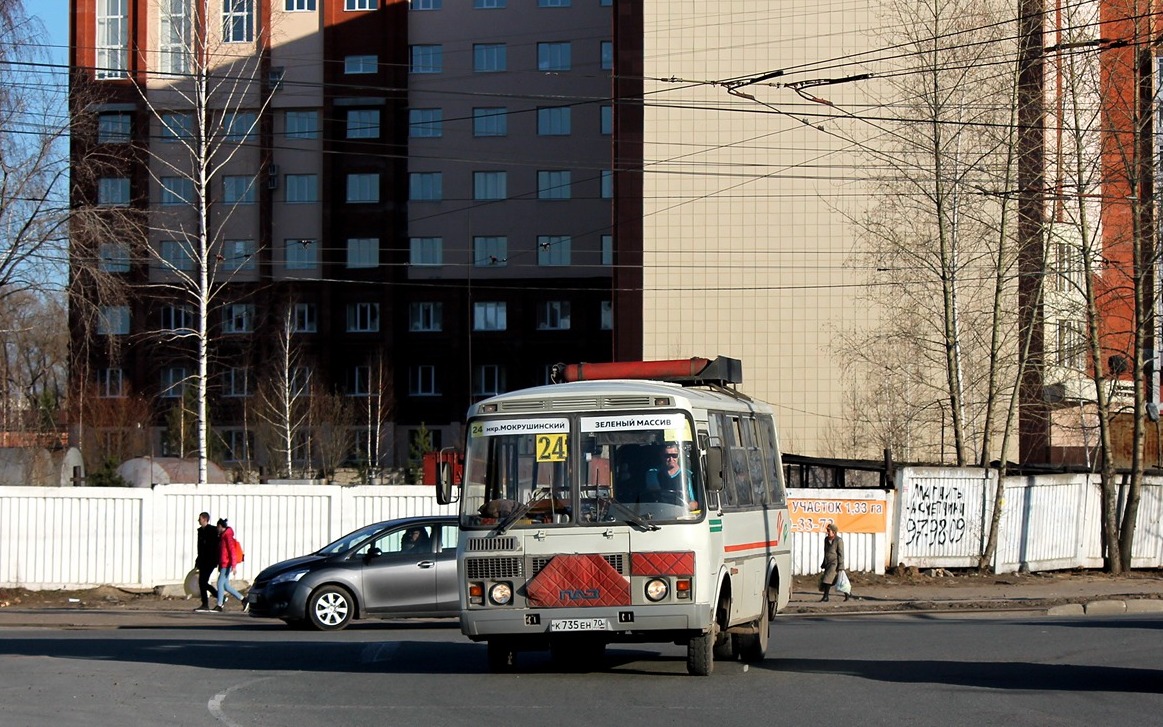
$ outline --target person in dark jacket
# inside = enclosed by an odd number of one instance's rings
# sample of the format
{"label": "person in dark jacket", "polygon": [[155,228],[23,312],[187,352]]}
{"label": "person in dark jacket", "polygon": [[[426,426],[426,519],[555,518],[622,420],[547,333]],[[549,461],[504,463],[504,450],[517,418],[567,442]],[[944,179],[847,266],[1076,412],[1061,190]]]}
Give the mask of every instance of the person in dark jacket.
{"label": "person in dark jacket", "polygon": [[[822,564],[823,572],[820,578],[820,588],[823,593],[821,601],[829,601],[829,591],[835,583],[840,571],[844,571],[844,551],[843,540],[838,535],[837,527],[832,522],[826,526],[826,536],[824,542],[824,555]],[[845,594],[845,600],[849,599],[849,594]]]}
{"label": "person in dark jacket", "polygon": [[201,604],[197,611],[205,612],[210,610],[209,598],[217,599],[218,593],[217,589],[209,583],[212,571],[217,567],[219,554],[219,537],[217,528],[210,524],[210,514],[203,511],[198,518],[199,526],[197,532],[197,551],[195,567],[198,572],[198,587]]}
{"label": "person in dark jacket", "polygon": [[242,605],[243,612],[247,612],[249,607],[241,593],[236,590],[230,583],[230,577],[232,572],[237,565],[234,532],[225,518],[217,520],[217,528],[219,536],[218,570],[219,568],[217,604],[213,611],[222,612],[225,600],[228,594],[237,598]]}

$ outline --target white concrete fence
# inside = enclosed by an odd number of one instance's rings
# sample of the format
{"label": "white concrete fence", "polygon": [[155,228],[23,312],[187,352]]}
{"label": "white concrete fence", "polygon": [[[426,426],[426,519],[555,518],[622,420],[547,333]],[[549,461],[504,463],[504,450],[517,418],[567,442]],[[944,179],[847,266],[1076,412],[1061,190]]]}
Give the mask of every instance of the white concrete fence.
{"label": "white concrete fence", "polygon": [[[453,511],[436,503],[431,488],[410,486],[168,485],[151,489],[0,487],[0,586],[38,589],[79,588],[101,585],[141,588],[181,582],[194,563],[196,518],[201,511],[229,519],[247,554],[238,576],[249,580],[265,565],[312,551],[365,524],[398,517]],[[823,525],[835,521],[844,537],[848,569],[880,573],[894,564],[950,568],[975,567],[986,537],[996,484],[993,474],[984,470],[941,468],[903,468],[897,472],[896,491],[819,489],[790,491],[795,574],[815,573],[822,558]],[[1007,478],[995,570],[1008,573],[1024,567],[1032,571],[1101,566],[1098,478],[1078,474]],[[1133,555],[1135,568],[1163,567],[1163,480],[1150,480],[1143,489]]]}

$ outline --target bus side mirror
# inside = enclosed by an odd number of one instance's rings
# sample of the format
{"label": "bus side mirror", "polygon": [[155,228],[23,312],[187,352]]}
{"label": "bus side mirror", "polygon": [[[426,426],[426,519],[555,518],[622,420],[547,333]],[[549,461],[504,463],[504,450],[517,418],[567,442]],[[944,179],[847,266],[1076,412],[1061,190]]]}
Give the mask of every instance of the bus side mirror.
{"label": "bus side mirror", "polygon": [[436,484],[436,496],[437,502],[441,505],[449,505],[452,501],[452,463],[445,461],[441,461],[438,467],[438,480]]}
{"label": "bus side mirror", "polygon": [[721,447],[717,446],[712,446],[707,449],[705,458],[706,464],[706,489],[711,492],[720,492],[723,488],[723,455]]}

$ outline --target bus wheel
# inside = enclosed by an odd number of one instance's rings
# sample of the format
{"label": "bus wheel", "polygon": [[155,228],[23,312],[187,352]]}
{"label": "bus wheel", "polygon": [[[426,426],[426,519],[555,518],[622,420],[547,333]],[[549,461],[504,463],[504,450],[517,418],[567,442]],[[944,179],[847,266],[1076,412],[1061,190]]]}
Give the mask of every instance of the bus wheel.
{"label": "bus wheel", "polygon": [[488,665],[490,671],[495,673],[512,671],[515,666],[516,652],[508,641],[501,639],[492,639],[487,642]]}
{"label": "bus wheel", "polygon": [[712,624],[712,629],[706,633],[700,634],[690,639],[687,646],[687,670],[689,674],[697,676],[709,676],[713,670],[713,658],[714,646],[717,635],[717,626]]}
{"label": "bus wheel", "polygon": [[770,612],[770,599],[767,593],[767,589],[764,589],[763,606],[759,616],[754,623],[756,633],[739,636],[737,646],[743,661],[747,663],[756,663],[764,660],[769,643],[769,630],[771,624],[767,617]]}
{"label": "bus wheel", "polygon": [[713,656],[715,661],[733,661],[736,657],[736,650],[735,639],[731,634],[719,633],[717,636],[713,651]]}

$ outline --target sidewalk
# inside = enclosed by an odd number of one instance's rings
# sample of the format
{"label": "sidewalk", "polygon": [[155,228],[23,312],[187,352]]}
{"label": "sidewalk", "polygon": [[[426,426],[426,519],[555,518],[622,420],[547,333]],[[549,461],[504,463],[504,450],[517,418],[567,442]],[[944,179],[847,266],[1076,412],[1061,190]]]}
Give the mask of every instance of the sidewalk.
{"label": "sidewalk", "polygon": [[847,601],[833,590],[829,602],[821,602],[815,575],[794,578],[792,599],[784,613],[821,615],[849,613],[943,611],[1032,611],[1057,616],[1070,615],[1128,613],[1163,613],[1163,577],[1157,572],[1136,572],[1123,576],[1109,576],[1101,573],[1068,571],[1037,574],[1009,574],[993,575],[961,574],[937,577],[920,573],[906,577],[851,574],[853,585],[852,598]]}
{"label": "sidewalk", "polygon": [[[815,576],[796,576],[790,603],[783,613],[788,616],[850,615],[875,613],[968,612],[1012,611],[1054,616],[1110,615],[1122,613],[1163,613],[1163,571],[1138,571],[1122,576],[1110,576],[1088,570],[1033,574],[980,575],[968,572],[941,578],[915,572],[905,576],[852,573],[853,597],[847,601],[834,591],[829,602],[821,602]],[[228,603],[225,614],[193,614],[196,601],[178,596],[181,587],[157,588],[154,593],[135,593],[104,587],[82,592],[22,592],[16,598],[11,590],[0,594],[0,628],[126,628],[283,627],[277,620],[256,619],[241,613],[235,600]]]}

